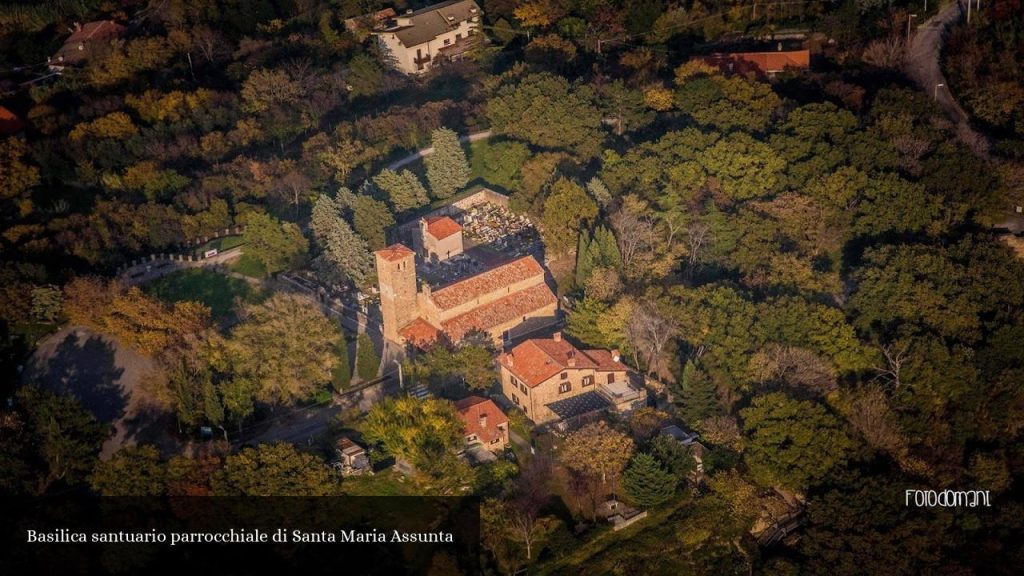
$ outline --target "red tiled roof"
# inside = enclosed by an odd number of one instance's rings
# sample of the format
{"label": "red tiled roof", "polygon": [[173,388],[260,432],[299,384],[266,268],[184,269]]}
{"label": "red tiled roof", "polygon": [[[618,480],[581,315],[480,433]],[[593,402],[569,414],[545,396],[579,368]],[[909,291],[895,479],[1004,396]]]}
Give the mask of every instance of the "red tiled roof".
{"label": "red tiled roof", "polygon": [[[508,418],[492,400],[476,396],[470,396],[457,402],[455,406],[463,420],[465,424],[464,435],[474,434],[479,439],[486,444],[506,436],[498,428],[499,424],[507,427]],[[486,416],[485,425],[481,427],[480,416]]]}
{"label": "red tiled roof", "polygon": [[529,339],[516,346],[508,353],[499,355],[499,362],[513,373],[529,387],[534,387],[566,369],[593,369],[597,371],[624,371],[628,368],[620,362],[614,360],[611,351],[597,349],[580,350],[561,338],[553,339]]}
{"label": "red tiled roof", "polygon": [[428,233],[435,238],[440,240],[457,233],[462,230],[461,226],[451,218],[447,216],[431,216],[424,219],[427,224],[426,228]]}
{"label": "red tiled roof", "polygon": [[399,330],[399,333],[406,341],[418,346],[430,344],[437,340],[440,333],[440,330],[422,318],[418,318]]}
{"label": "red tiled roof", "polygon": [[544,270],[532,256],[523,257],[433,291],[431,297],[435,305],[442,310],[447,310],[473,300],[479,297],[507,287],[513,284],[535,276],[543,276]]}
{"label": "red tiled roof", "polygon": [[18,116],[13,113],[8,109],[0,105],[0,134],[13,134],[21,131],[25,126]]}
{"label": "red tiled roof", "polygon": [[[707,63],[718,66],[726,71],[741,72],[748,71],[744,65],[750,66],[763,73],[772,73],[781,71],[787,68],[807,69],[810,65],[810,53],[807,49],[795,51],[752,52],[738,53],[716,54],[703,58]],[[738,70],[729,64],[739,65]]]}
{"label": "red tiled roof", "polygon": [[453,342],[461,340],[466,334],[474,330],[486,331],[492,328],[512,321],[535,311],[557,303],[557,299],[548,286],[542,283],[509,295],[443,322],[443,328],[445,332]]}
{"label": "red tiled roof", "polygon": [[86,23],[72,33],[65,41],[54,57],[63,57],[63,63],[74,62],[82,59],[86,56],[80,48],[91,43],[108,41],[121,35],[125,31],[124,27],[110,20],[105,20]]}
{"label": "red tiled roof", "polygon": [[375,254],[388,261],[397,261],[415,254],[411,249],[400,243],[397,243],[375,252]]}

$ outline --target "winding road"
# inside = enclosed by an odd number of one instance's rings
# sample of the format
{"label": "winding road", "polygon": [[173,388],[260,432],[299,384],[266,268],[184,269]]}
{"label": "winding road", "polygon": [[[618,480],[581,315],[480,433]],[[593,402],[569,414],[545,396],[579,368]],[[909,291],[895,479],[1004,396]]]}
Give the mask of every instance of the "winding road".
{"label": "winding road", "polygon": [[964,14],[960,2],[951,2],[935,15],[924,22],[915,30],[907,50],[904,68],[907,75],[930,97],[934,98],[956,125],[958,135],[980,157],[987,157],[987,139],[970,125],[970,118],[953,96],[948,83],[941,70],[941,55],[947,30],[960,21]]}

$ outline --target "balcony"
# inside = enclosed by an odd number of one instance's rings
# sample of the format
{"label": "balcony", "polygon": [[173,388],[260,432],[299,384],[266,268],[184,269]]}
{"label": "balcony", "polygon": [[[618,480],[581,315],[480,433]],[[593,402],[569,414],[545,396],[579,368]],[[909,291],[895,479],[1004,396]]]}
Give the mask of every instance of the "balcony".
{"label": "balcony", "polygon": [[646,394],[644,390],[634,387],[626,381],[605,383],[599,385],[598,390],[599,394],[605,398],[612,406],[615,411],[621,413],[625,413],[642,406],[646,403]]}

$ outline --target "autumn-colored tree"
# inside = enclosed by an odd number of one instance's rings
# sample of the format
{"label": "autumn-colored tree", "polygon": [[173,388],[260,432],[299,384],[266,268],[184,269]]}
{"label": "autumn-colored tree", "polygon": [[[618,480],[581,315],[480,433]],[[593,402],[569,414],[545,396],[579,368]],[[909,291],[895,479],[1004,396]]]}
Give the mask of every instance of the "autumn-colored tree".
{"label": "autumn-colored tree", "polygon": [[111,336],[145,353],[154,354],[176,346],[188,335],[202,330],[209,323],[209,308],[194,302],[180,302],[168,305],[147,296],[136,287],[125,289],[117,281],[107,282],[91,277],[78,277],[65,287],[65,310],[70,324],[85,326]]}
{"label": "autumn-colored tree", "polygon": [[327,319],[313,300],[302,296],[278,293],[261,303],[246,306],[242,313],[244,321],[232,330],[227,345],[228,358],[234,374],[250,379],[256,385],[255,396],[263,402],[282,403],[305,399],[331,381],[331,371],[337,361],[333,348],[338,336],[337,327]]}
{"label": "autumn-colored tree", "polygon": [[634,443],[627,435],[611,428],[603,421],[587,425],[572,433],[567,437],[559,451],[559,458],[567,467],[583,474],[598,477],[603,484],[617,477],[626,465],[633,453]]}
{"label": "autumn-colored tree", "polygon": [[432,463],[449,455],[463,444],[463,424],[451,403],[438,399],[421,400],[411,397],[388,398],[373,406],[360,426],[367,441],[381,446],[388,454],[408,460],[418,467],[433,468]]}

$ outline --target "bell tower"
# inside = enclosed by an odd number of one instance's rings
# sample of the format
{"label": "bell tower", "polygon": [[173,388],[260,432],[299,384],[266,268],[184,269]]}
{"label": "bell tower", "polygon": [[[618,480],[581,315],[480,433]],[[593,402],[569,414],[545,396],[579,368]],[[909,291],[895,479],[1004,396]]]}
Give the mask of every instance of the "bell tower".
{"label": "bell tower", "polygon": [[396,342],[402,342],[398,331],[419,316],[417,302],[417,279],[415,269],[415,253],[403,244],[397,243],[375,252],[376,267],[381,301],[381,309],[383,324],[383,335],[386,339]]}

